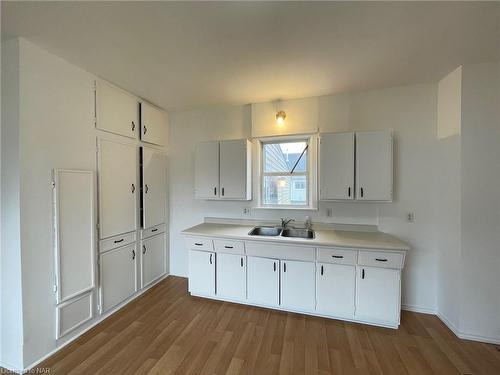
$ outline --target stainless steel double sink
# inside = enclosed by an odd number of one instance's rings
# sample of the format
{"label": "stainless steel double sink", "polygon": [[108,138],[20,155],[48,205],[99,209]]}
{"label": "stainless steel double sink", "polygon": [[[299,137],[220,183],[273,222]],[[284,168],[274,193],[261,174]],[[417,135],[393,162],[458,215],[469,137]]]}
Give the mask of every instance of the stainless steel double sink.
{"label": "stainless steel double sink", "polygon": [[277,237],[275,236],[298,238],[311,239],[315,239],[315,234],[313,230],[309,229],[301,228],[288,228],[284,229],[277,227],[255,226],[249,233],[249,235],[254,236],[264,236]]}

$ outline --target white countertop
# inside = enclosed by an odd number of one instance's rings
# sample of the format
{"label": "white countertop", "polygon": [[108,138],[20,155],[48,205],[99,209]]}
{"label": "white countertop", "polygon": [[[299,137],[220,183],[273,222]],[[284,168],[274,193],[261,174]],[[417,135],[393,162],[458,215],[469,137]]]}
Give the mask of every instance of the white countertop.
{"label": "white countertop", "polygon": [[326,246],[369,249],[392,250],[409,250],[409,246],[397,238],[388,234],[376,231],[367,232],[359,231],[335,230],[315,230],[315,239],[309,239],[295,238],[276,236],[271,237],[263,236],[252,236],[248,234],[254,226],[250,225],[220,224],[213,223],[203,223],[181,231],[185,235],[237,239],[241,240],[264,241],[278,243],[289,243],[314,246]]}

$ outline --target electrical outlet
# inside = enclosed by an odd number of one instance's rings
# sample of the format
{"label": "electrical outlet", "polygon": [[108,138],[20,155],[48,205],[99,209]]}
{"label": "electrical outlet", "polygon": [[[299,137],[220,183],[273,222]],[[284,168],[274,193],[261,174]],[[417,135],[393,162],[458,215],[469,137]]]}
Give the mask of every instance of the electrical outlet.
{"label": "electrical outlet", "polygon": [[328,217],[332,217],[333,215],[333,209],[331,208],[327,208],[326,212],[326,216]]}
{"label": "electrical outlet", "polygon": [[409,212],[408,214],[407,212],[407,222],[411,222],[410,223],[415,221],[415,214],[413,212]]}
{"label": "electrical outlet", "polygon": [[243,215],[250,215],[251,213],[250,207],[244,207],[243,210]]}

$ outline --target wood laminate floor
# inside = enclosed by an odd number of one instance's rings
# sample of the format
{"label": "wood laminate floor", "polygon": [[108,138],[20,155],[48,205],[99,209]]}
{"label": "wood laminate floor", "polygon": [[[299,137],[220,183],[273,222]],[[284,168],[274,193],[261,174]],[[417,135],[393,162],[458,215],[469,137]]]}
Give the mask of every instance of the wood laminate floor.
{"label": "wood laminate floor", "polygon": [[38,368],[50,368],[50,374],[207,374],[392,374],[396,375],[413,374],[481,374],[500,375],[500,350],[498,346],[458,339],[436,316],[403,312],[401,328],[395,330],[246,306],[191,297],[187,292],[187,280],[170,276],[121,310],[41,364]]}

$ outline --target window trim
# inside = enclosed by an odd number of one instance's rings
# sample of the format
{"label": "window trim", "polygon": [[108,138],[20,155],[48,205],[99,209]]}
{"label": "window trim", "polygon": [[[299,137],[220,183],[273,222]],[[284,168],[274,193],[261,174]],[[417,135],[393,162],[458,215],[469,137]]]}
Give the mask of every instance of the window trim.
{"label": "window trim", "polygon": [[[303,135],[268,137],[257,139],[258,151],[256,156],[257,160],[258,168],[257,184],[258,198],[256,209],[314,210],[317,210],[317,162],[318,138],[317,134],[301,134]],[[266,143],[285,143],[295,141],[304,141],[308,143],[307,158],[307,172],[295,172],[292,174],[285,172],[268,172],[264,173],[264,152],[263,148]],[[296,205],[265,204],[263,194],[264,194],[263,183],[264,176],[271,176],[269,175],[288,176],[293,176],[306,175],[306,204]]]}

